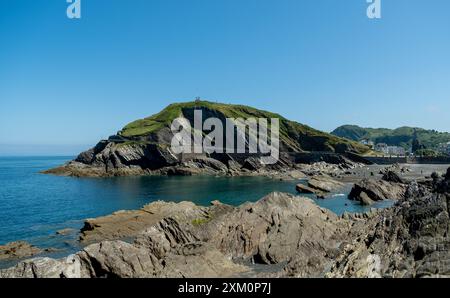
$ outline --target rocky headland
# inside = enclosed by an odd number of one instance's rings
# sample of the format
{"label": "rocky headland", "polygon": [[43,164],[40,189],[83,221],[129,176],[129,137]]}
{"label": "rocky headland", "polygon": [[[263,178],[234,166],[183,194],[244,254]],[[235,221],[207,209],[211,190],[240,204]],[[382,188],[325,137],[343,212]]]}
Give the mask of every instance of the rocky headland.
{"label": "rocky headland", "polygon": [[[312,200],[283,193],[273,193],[257,202],[234,207],[215,201],[208,207],[200,207],[188,202],[177,203],[155,202],[135,211],[121,212],[102,218],[87,220],[81,234],[82,241],[93,242],[77,253],[62,259],[37,258],[24,261],[8,269],[0,270],[0,277],[245,277],[450,277],[450,223],[448,203],[450,198],[450,168],[444,176],[438,175],[418,181],[400,181],[391,173],[378,180],[374,179],[377,191],[384,195],[379,187],[401,189],[393,207],[368,212],[363,214],[345,214],[340,217],[331,212],[316,205]],[[361,183],[368,198],[372,196],[369,185]]]}
{"label": "rocky headland", "polygon": [[[336,165],[337,171],[352,168],[362,160],[357,155],[370,152],[369,148],[357,143],[322,132],[296,122],[290,121],[279,115],[247,106],[222,104],[205,101],[196,101],[170,105],[159,113],[150,117],[132,122],[107,140],[102,140],[94,147],[80,154],[72,161],[59,167],[45,171],[43,173],[70,176],[80,177],[84,176],[93,177],[156,175],[196,175],[200,174],[233,176],[244,175],[256,175],[285,178],[290,176],[290,172],[297,172],[297,164],[305,164],[302,168],[305,172],[315,172],[318,168],[309,168],[309,164],[323,161],[322,166],[331,169],[330,164]],[[201,111],[204,119],[212,117],[219,119],[224,123],[229,119],[237,119],[262,118],[267,119],[278,118],[280,122],[279,159],[277,163],[272,165],[265,165],[260,162],[261,152],[256,154],[244,153],[232,153],[176,154],[171,149],[173,134],[170,128],[172,121],[181,116],[194,125],[194,111]],[[245,152],[249,152],[248,148],[250,139],[256,137],[246,132],[246,148]],[[308,155],[309,152],[323,152],[323,156]],[[299,154],[303,154],[300,159]]]}

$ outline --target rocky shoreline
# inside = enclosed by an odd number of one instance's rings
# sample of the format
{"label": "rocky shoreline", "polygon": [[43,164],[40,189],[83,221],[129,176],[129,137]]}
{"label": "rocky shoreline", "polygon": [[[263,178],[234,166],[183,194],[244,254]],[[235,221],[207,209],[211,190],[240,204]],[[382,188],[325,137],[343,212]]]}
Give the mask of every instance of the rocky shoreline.
{"label": "rocky shoreline", "polygon": [[[134,150],[133,156],[136,160],[128,160],[133,157],[127,157],[129,164],[123,164],[118,162],[108,165],[111,156],[104,157],[104,152],[97,153],[95,158],[100,160],[93,162],[85,159],[85,154],[96,154],[90,150],[81,154],[74,160],[62,166],[43,171],[42,173],[62,176],[79,177],[109,177],[132,176],[183,176],[202,175],[235,177],[236,176],[259,176],[284,179],[298,179],[323,173],[331,174],[335,176],[363,166],[365,164],[345,158],[339,159],[335,161],[337,163],[313,162],[309,164],[297,163],[287,157],[282,158],[276,165],[262,165],[258,157],[245,156],[234,157],[231,155],[226,154],[226,160],[217,159],[210,156],[198,156],[187,158],[177,157],[173,156],[173,160],[162,160],[157,163],[159,166],[155,168],[149,168],[142,164],[142,159],[151,158],[144,156],[134,156]],[[154,159],[154,154],[150,156]]]}
{"label": "rocky shoreline", "polygon": [[393,207],[385,209],[373,210],[364,214],[345,214],[340,217],[329,211],[318,206],[310,199],[282,193],[273,193],[254,203],[247,203],[235,208],[215,201],[208,207],[201,207],[189,202],[178,203],[156,202],[145,206],[140,210],[116,213],[109,216],[88,220],[81,232],[81,240],[90,244],[80,251],[63,259],[37,258],[24,261],[8,269],[0,270],[0,277],[236,277],[450,277],[450,221],[448,203],[450,199],[450,168],[444,177],[436,174],[417,181],[398,181],[398,174],[385,172],[383,177],[375,177],[362,188],[362,182],[353,189],[364,189],[363,193],[372,200],[371,188],[401,189]]}

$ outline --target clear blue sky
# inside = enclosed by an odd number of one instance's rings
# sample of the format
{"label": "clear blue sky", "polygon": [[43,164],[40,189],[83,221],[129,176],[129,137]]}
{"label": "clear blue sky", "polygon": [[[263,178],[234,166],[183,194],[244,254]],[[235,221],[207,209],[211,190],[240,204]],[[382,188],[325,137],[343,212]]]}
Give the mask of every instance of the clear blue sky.
{"label": "clear blue sky", "polygon": [[191,100],[196,96],[228,103],[239,103],[277,112],[289,118],[325,131],[330,131],[342,124],[392,128],[405,125],[450,131],[450,0],[382,0],[383,19],[375,21],[367,18],[365,0],[103,0],[82,0],[82,20],[69,20],[65,13],[67,5],[65,0],[0,0],[0,145],[0,154],[55,153],[76,153],[115,133],[130,121],[153,114],[172,102]]}

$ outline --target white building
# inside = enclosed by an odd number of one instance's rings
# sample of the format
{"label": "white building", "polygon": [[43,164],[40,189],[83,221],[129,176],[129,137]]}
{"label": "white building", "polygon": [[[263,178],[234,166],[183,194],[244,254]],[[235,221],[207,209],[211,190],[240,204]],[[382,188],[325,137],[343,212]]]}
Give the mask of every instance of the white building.
{"label": "white building", "polygon": [[387,154],[388,154],[388,145],[384,143],[379,143],[375,145],[375,151],[381,152]]}
{"label": "white building", "polygon": [[401,156],[405,156],[406,154],[406,152],[404,148],[403,147],[395,146],[388,146],[387,151],[388,151],[387,154],[392,155]]}
{"label": "white building", "polygon": [[450,154],[450,142],[446,142],[448,143],[443,143],[439,144],[438,151],[442,153],[449,154]]}
{"label": "white building", "polygon": [[405,156],[406,155],[406,151],[403,147],[397,146],[388,146],[387,144],[383,143],[379,143],[375,145],[375,151],[381,152],[387,155],[401,156]]}

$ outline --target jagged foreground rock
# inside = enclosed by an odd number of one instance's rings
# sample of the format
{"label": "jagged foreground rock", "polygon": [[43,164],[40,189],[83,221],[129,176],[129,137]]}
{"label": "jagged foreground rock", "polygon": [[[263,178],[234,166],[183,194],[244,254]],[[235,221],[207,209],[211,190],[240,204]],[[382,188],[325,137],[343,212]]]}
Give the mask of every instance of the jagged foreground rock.
{"label": "jagged foreground rock", "polygon": [[334,265],[327,276],[336,277],[450,277],[450,221],[449,217],[450,179],[440,180],[435,182],[431,189],[425,186],[414,182],[409,184],[404,199],[399,201],[394,208],[379,211],[367,220],[354,222],[351,235],[352,241],[344,246]]}
{"label": "jagged foreground rock", "polygon": [[[25,261],[12,268],[0,271],[0,277],[238,277],[242,276],[305,277],[437,277],[450,276],[449,200],[450,181],[447,177],[420,184],[415,182],[408,184],[404,195],[392,208],[370,212],[362,215],[345,215],[340,217],[315,205],[312,200],[281,193],[273,193],[255,203],[248,203],[236,208],[216,202],[210,207],[191,206],[186,213],[176,213],[163,218],[139,233],[132,244],[120,240],[106,241],[90,245],[76,254],[60,260],[41,258]],[[264,264],[265,270],[257,269],[251,263]]]}
{"label": "jagged foreground rock", "polygon": [[[249,260],[263,264],[293,264],[293,262],[305,264],[301,271],[304,276],[320,276],[331,261],[332,252],[336,250],[339,244],[349,227],[348,221],[342,220],[329,211],[318,207],[312,200],[279,193],[274,193],[255,203],[249,203],[238,207],[234,207],[218,203],[193,213],[191,209],[182,216],[166,217],[139,234],[133,244],[127,243],[119,240],[102,242],[90,245],[78,253],[61,260],[38,258],[23,262],[14,267],[0,272],[1,277],[215,277],[238,276],[245,274],[256,275],[250,266],[242,265],[242,261]],[[273,274],[279,275],[281,271]]]}

